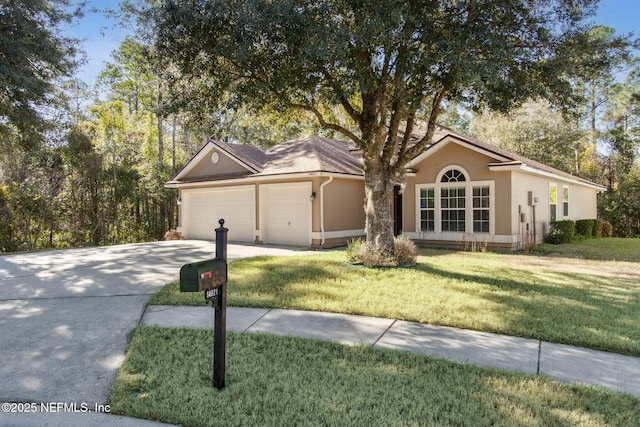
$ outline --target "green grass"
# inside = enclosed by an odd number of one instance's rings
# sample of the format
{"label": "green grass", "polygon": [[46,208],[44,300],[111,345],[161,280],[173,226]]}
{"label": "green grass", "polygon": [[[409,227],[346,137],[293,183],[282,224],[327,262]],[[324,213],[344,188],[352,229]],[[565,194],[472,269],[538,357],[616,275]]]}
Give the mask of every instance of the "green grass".
{"label": "green grass", "polygon": [[548,244],[543,244],[536,247],[534,253],[542,256],[569,257],[597,260],[640,262],[640,238],[602,238],[600,239],[589,239],[573,243],[556,245]]}
{"label": "green grass", "polygon": [[[437,325],[444,325],[530,338],[640,356],[640,277],[636,264],[624,265],[604,262],[479,253],[422,250],[416,266],[396,269],[373,269],[347,263],[344,252],[337,251],[306,256],[278,257],[260,257],[235,261],[229,267],[228,305],[233,306],[296,309],[356,314],[399,319]],[[181,294],[177,282],[167,286],[152,298],[151,304],[205,304],[201,293]]]}
{"label": "green grass", "polygon": [[623,426],[640,425],[640,399],[600,389],[558,383],[544,377],[510,373],[464,365],[396,351],[373,349],[361,346],[351,347],[296,338],[248,334],[228,333],[226,388],[218,391],[212,387],[211,331],[150,327],[142,325],[135,330],[125,361],[118,374],[109,399],[112,413],[150,419],[187,426],[272,426],[337,425],[370,426],[374,425],[487,426]]}

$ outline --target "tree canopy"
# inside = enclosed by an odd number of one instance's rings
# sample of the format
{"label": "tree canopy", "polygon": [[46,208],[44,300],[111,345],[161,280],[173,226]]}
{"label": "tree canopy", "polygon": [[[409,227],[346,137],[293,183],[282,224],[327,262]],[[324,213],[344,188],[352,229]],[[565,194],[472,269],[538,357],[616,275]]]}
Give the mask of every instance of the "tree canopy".
{"label": "tree canopy", "polygon": [[74,40],[62,35],[59,27],[82,15],[80,9],[73,10],[69,0],[26,0],[22,1],[2,0],[0,4],[0,86],[2,90],[0,97],[0,135],[10,132],[17,132],[22,142],[29,144],[38,139],[46,122],[43,112],[44,108],[53,102],[54,82],[58,77],[69,76],[76,66],[77,49]]}
{"label": "tree canopy", "polygon": [[[390,209],[393,186],[402,182],[406,163],[430,143],[443,102],[459,102],[472,107],[486,106],[493,110],[506,111],[532,97],[547,98],[554,104],[567,105],[576,100],[571,80],[579,72],[601,65],[588,62],[597,46],[588,43],[588,18],[592,16],[597,0],[471,0],[449,1],[321,0],[316,1],[286,0],[275,2],[263,0],[167,0],[150,10],[156,24],[156,45],[159,55],[168,60],[166,69],[174,71],[171,80],[179,83],[206,81],[209,100],[223,99],[222,93],[237,104],[264,105],[275,104],[311,113],[323,127],[338,132],[355,143],[363,151],[366,197],[365,203],[367,244],[388,255],[392,247]],[[410,138],[418,121],[426,122],[426,133],[417,143]],[[324,113],[337,104],[342,108],[346,120],[338,121]]]}

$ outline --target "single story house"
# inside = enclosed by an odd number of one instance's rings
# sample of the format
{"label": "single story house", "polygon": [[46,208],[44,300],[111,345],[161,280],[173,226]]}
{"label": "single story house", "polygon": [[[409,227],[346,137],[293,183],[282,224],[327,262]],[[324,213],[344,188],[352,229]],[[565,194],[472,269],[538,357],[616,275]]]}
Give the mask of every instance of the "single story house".
{"label": "single story house", "polygon": [[[225,218],[229,241],[265,244],[282,244],[312,247],[329,247],[343,245],[351,238],[364,236],[364,181],[361,157],[353,144],[315,136],[306,136],[265,149],[210,140],[165,187],[179,189],[179,230],[188,239],[213,239],[219,218]],[[422,246],[484,248],[514,252],[542,241],[551,222],[563,219],[589,219],[597,217],[597,194],[606,188],[455,132],[445,127],[438,127],[431,144],[408,164],[405,185],[396,187],[393,206],[394,233],[407,235]]]}

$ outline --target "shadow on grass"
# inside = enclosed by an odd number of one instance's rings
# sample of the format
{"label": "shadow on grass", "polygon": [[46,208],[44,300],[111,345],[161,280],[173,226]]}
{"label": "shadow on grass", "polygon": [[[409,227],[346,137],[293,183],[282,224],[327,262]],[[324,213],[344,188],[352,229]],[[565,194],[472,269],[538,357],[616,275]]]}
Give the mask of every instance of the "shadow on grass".
{"label": "shadow on grass", "polygon": [[136,330],[125,362],[118,375],[108,403],[114,413],[191,426],[227,425],[424,425],[459,426],[500,425],[569,425],[620,426],[637,425],[640,421],[640,401],[634,397],[585,387],[560,384],[545,378],[478,368],[406,353],[362,347],[351,347],[296,338],[253,334],[228,333],[226,387],[220,392],[211,387],[211,333],[199,331],[141,326]]}
{"label": "shadow on grass", "polygon": [[[498,267],[485,256],[470,257],[468,265],[460,266],[458,260],[424,261],[412,267],[393,269],[372,269],[345,263],[341,255],[328,253],[312,257],[262,257],[233,261],[229,270],[228,304],[232,306],[326,311],[391,318],[492,332],[633,355],[640,356],[640,288],[633,280],[568,273],[514,269]],[[177,284],[173,284],[152,298],[151,304],[174,304],[197,305],[206,303],[201,294],[180,295]]]}
{"label": "shadow on grass", "polygon": [[[559,343],[575,345],[640,357],[640,319],[637,315],[640,310],[640,286],[632,280],[568,273],[539,272],[501,268],[473,267],[474,274],[459,273],[438,268],[432,265],[422,264],[412,267],[427,274],[449,278],[458,292],[496,302],[503,310],[501,315],[507,325],[506,330],[489,331]],[[475,284],[486,285],[479,288]]]}

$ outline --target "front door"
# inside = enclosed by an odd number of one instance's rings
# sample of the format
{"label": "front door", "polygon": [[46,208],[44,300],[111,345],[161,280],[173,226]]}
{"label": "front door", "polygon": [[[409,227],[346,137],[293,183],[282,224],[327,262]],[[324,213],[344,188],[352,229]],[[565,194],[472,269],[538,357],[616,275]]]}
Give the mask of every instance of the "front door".
{"label": "front door", "polygon": [[403,225],[402,221],[403,215],[403,211],[402,209],[403,205],[402,188],[397,184],[394,188],[393,213],[394,231],[394,237],[402,234]]}

